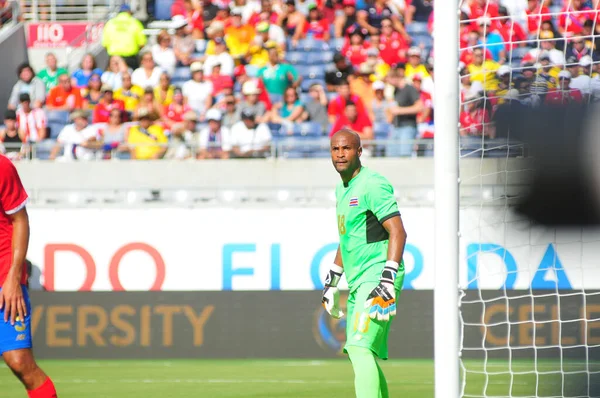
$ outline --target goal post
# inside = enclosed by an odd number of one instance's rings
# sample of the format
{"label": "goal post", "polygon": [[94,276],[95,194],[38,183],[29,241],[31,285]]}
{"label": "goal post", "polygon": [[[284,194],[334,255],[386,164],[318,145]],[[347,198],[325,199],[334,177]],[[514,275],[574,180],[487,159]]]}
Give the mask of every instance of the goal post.
{"label": "goal post", "polygon": [[434,302],[434,348],[435,398],[459,398],[459,314],[458,310],[459,258],[459,113],[459,34],[459,0],[444,0],[435,2],[433,35],[434,41],[434,60],[435,82],[434,88],[435,114],[434,159],[435,211],[434,259],[435,269]]}

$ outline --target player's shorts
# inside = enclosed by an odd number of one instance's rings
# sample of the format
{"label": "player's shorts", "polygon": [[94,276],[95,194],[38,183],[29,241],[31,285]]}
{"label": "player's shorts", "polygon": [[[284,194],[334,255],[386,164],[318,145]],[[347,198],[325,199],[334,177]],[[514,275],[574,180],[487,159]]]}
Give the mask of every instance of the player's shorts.
{"label": "player's shorts", "polygon": [[22,285],[24,299],[26,304],[27,314],[24,320],[18,319],[13,326],[10,322],[4,322],[4,307],[0,312],[0,355],[5,352],[19,349],[32,348],[31,319],[31,308],[29,295],[26,287]]}
{"label": "player's shorts", "polygon": [[[380,321],[369,317],[368,311],[364,306],[368,296],[380,282],[364,282],[356,290],[348,295],[347,308],[346,343],[343,351],[347,353],[347,347],[353,346],[367,348],[377,355],[381,359],[388,359],[388,336],[393,317],[388,321]],[[399,300],[400,294],[400,290],[396,289],[396,300]]]}

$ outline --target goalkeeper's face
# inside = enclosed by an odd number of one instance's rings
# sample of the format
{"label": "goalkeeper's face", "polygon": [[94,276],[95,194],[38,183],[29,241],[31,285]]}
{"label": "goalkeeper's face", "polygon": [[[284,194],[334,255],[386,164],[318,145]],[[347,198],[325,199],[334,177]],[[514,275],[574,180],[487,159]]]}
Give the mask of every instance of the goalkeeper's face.
{"label": "goalkeeper's face", "polygon": [[343,129],[334,134],[331,140],[331,152],[332,162],[337,172],[343,176],[345,175],[352,176],[356,170],[360,167],[360,156],[362,152],[362,149],[359,135],[351,130]]}

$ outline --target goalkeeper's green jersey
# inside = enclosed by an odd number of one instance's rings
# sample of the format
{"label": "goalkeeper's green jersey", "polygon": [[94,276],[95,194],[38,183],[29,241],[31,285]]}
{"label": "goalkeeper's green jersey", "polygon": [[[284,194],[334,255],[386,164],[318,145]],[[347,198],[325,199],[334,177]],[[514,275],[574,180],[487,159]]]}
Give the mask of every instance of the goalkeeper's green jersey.
{"label": "goalkeeper's green jersey", "polygon": [[351,292],[357,289],[363,282],[378,282],[387,258],[389,235],[382,225],[385,221],[400,214],[393,192],[393,188],[387,179],[381,175],[363,166],[355,177],[346,184],[340,182],[336,188],[336,208],[338,228],[343,266],[349,286]]}

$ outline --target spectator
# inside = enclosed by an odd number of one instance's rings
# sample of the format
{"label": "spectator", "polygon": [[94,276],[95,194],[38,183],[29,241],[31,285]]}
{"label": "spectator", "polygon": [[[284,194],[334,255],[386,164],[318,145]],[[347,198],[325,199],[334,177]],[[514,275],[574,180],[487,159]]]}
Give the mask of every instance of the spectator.
{"label": "spectator", "polygon": [[493,60],[501,64],[505,63],[507,59],[506,54],[506,50],[504,41],[501,35],[495,31],[495,30],[492,26],[492,22],[490,18],[486,17],[480,17],[477,22],[482,43],[492,54]]}
{"label": "spectator", "polygon": [[497,89],[498,82],[496,76],[496,72],[500,66],[499,64],[492,60],[488,59],[484,61],[483,50],[480,48],[476,48],[473,52],[473,62],[467,66],[472,82],[478,81],[482,84],[485,90],[493,90]]}
{"label": "spectator", "polygon": [[372,84],[372,88],[375,94],[370,107],[368,108],[370,119],[375,123],[391,123],[392,118],[387,110],[393,106],[394,106],[394,101],[385,98],[384,91],[385,87],[385,83],[381,81],[376,81]]}
{"label": "spectator", "polygon": [[329,23],[323,16],[321,12],[318,8],[316,4],[312,4],[308,6],[309,12],[308,16],[303,23],[299,38],[312,38],[318,40],[322,40],[329,42],[331,37],[329,27]]}
{"label": "spectator", "polygon": [[531,36],[537,36],[539,31],[541,30],[541,23],[544,21],[551,21],[552,17],[550,14],[550,10],[544,5],[544,1],[536,0],[527,0],[527,7],[525,11],[527,18],[527,23],[528,31]]}
{"label": "spectator", "polygon": [[343,12],[341,13],[336,13],[336,17],[334,22],[335,30],[335,38],[341,38],[345,36],[351,27],[357,25],[356,6],[356,0],[342,0]]}
{"label": "spectator", "polygon": [[539,58],[539,62],[541,67],[538,71],[538,75],[537,78],[544,80],[547,84],[549,88],[556,88],[558,81],[558,75],[561,69],[551,64],[550,59],[549,53],[545,52],[542,52]]}
{"label": "spectator", "polygon": [[406,9],[404,21],[405,24],[408,25],[412,23],[418,23],[416,24],[426,25],[429,19],[431,14],[433,14],[433,0],[411,0]]}
{"label": "spectator", "polygon": [[171,84],[171,79],[168,73],[163,72],[160,77],[160,81],[159,85],[154,88],[154,97],[158,103],[164,106],[171,104],[174,94],[175,86]]}
{"label": "spectator", "polygon": [[482,96],[472,93],[466,97],[466,110],[463,110],[460,115],[460,136],[473,136],[478,137],[485,136],[494,139],[492,126],[488,125],[490,122],[490,112],[484,108],[484,101]]}
{"label": "spectator", "polygon": [[283,101],[284,102],[276,103],[271,111],[270,118],[271,122],[283,125],[289,134],[293,134],[293,127],[295,123],[299,123],[305,121],[304,109],[303,105],[295,88],[287,88],[284,94]]}
{"label": "spectator", "polygon": [[46,87],[43,81],[36,76],[32,68],[29,64],[25,63],[19,66],[17,72],[19,79],[15,85],[13,86],[9,100],[8,107],[10,109],[16,110],[19,103],[19,96],[24,93],[29,94],[33,102],[33,108],[40,108],[43,106],[46,96]]}
{"label": "spectator", "polygon": [[230,24],[230,11],[229,4],[224,4],[222,3],[218,5],[219,9],[217,13],[217,16],[211,21],[218,21],[223,23],[225,30]]}
{"label": "spectator", "polygon": [[242,16],[242,9],[238,8],[234,8],[231,12],[231,24],[225,31],[225,36],[230,55],[235,59],[243,58],[248,52],[252,43],[253,43],[255,35],[255,30],[252,25],[243,23]]}
{"label": "spectator", "polygon": [[583,57],[592,55],[592,50],[585,46],[585,41],[583,37],[579,36],[572,37],[572,39],[566,49],[565,54],[565,58],[574,57],[578,60],[581,60]]}
{"label": "spectator", "polygon": [[253,78],[249,77],[244,66],[240,64],[236,69],[234,73],[237,82],[241,87],[247,81],[251,80],[256,82],[257,86],[261,92],[259,95],[259,100],[264,103],[267,110],[269,110],[273,107],[268,93],[264,84],[263,80],[259,78]]}
{"label": "spectator", "polygon": [[382,19],[390,19],[393,23],[396,31],[402,33],[406,38],[410,38],[406,33],[402,24],[398,16],[394,14],[392,10],[388,5],[388,0],[369,0],[362,9],[359,10],[357,14],[357,22],[360,27],[368,31],[369,35],[378,34],[382,27]]}
{"label": "spectator", "polygon": [[499,15],[500,19],[495,20],[493,23],[494,28],[501,36],[505,44],[506,52],[516,47],[522,47],[526,46],[527,35],[525,31],[518,22],[511,18],[507,8],[503,6],[499,6]]}
{"label": "spectator", "polygon": [[374,72],[372,67],[365,62],[359,66],[356,74],[349,80],[350,88],[351,93],[357,95],[361,100],[363,104],[371,104],[374,97],[374,92],[372,86],[371,76]]}
{"label": "spectator", "polygon": [[205,52],[205,56],[214,55],[215,53],[215,46],[214,39],[219,38],[225,39],[225,28],[223,23],[219,21],[213,21],[210,25],[206,30],[206,35],[210,38],[207,42]]}
{"label": "spectator", "polygon": [[192,75],[192,79],[184,83],[182,88],[183,94],[191,108],[200,115],[200,120],[203,121],[205,112],[213,105],[213,84],[205,79],[203,69],[203,64],[200,62],[194,62],[190,68]]}
{"label": "spectator", "polygon": [[280,58],[278,50],[272,47],[269,51],[269,64],[258,71],[258,77],[262,79],[268,93],[270,94],[283,95],[287,87],[298,87],[301,81],[296,68],[292,65],[285,63],[280,63]]}
{"label": "spectator", "polygon": [[42,108],[32,108],[30,94],[22,93],[19,98],[20,105],[16,113],[16,118],[20,136],[25,140],[22,142],[33,143],[37,143],[45,139],[47,135],[47,118],[45,112]]}
{"label": "spectator", "polygon": [[187,22],[184,17],[177,15],[173,17],[173,22],[175,25],[175,34],[173,38],[173,49],[177,63],[177,66],[189,66],[193,61],[193,54],[196,48],[196,44],[193,36],[188,34],[186,31]]}
{"label": "spectator", "polygon": [[400,63],[406,63],[407,59],[407,51],[409,47],[410,39],[406,39],[403,35],[393,29],[392,19],[388,18],[383,18],[381,22],[381,30],[379,52],[379,56],[386,64],[391,66]]}
{"label": "spectator", "polygon": [[499,15],[497,2],[491,2],[487,0],[468,0],[465,5],[465,9],[468,10],[468,14],[472,20],[477,20],[478,18],[485,17],[489,19],[495,18]]}
{"label": "spectator", "polygon": [[199,0],[201,6],[200,8],[202,11],[202,18],[205,22],[214,20],[218,13],[219,9],[219,7],[210,0]]}
{"label": "spectator", "polygon": [[271,0],[261,0],[261,8],[260,12],[255,12],[250,18],[248,23],[254,26],[256,26],[262,22],[266,22],[272,24],[277,24],[280,19],[278,13],[273,10]]}
{"label": "spectator", "polygon": [[593,62],[591,56],[583,56],[579,61],[580,73],[577,77],[573,77],[570,83],[570,88],[575,89],[580,91],[584,98],[584,101],[588,99],[591,92],[591,79],[593,67]]}
{"label": "spectator", "polygon": [[173,101],[169,105],[165,105],[162,112],[162,119],[166,129],[170,131],[176,124],[183,122],[183,115],[193,110],[185,102],[184,97],[180,88],[175,88],[173,96]]}
{"label": "spectator", "polygon": [[567,58],[565,66],[567,71],[571,72],[571,79],[578,77],[580,73],[579,63],[577,58],[573,56],[572,56],[568,58]]}
{"label": "spectator", "polygon": [[92,54],[85,54],[81,62],[80,68],[75,71],[72,75],[72,85],[78,88],[83,88],[88,86],[89,79],[93,75],[97,75],[101,76],[104,72],[99,68],[97,68],[96,61]]}
{"label": "spectator", "polygon": [[93,74],[89,79],[87,88],[81,90],[83,95],[83,103],[85,108],[92,110],[99,102],[102,95],[101,91],[102,87],[101,76],[97,74]]}
{"label": "spectator", "polygon": [[577,103],[579,104],[583,102],[583,97],[580,90],[570,88],[571,78],[570,72],[564,70],[559,73],[558,77],[559,83],[557,89],[552,91],[546,96],[545,100],[545,104],[550,105],[565,105],[573,103]]}
{"label": "spectator", "polygon": [[210,75],[214,66],[218,64],[220,65],[220,74],[227,76],[232,76],[234,71],[234,62],[232,57],[227,51],[227,47],[224,39],[219,37],[214,39],[215,47],[215,51],[214,55],[209,55],[206,59],[204,63],[204,75]]}
{"label": "spectator", "polygon": [[182,117],[182,122],[174,124],[171,130],[169,148],[164,158],[171,159],[185,159],[190,157],[191,153],[190,149],[194,144],[196,135],[197,117],[196,113],[192,111],[187,111]]}
{"label": "spectator", "polygon": [[[182,14],[187,20],[187,25],[185,29],[185,33],[190,36],[195,40],[199,40],[204,39],[204,34],[205,26],[202,13],[202,10],[199,4],[195,5],[193,4],[192,0],[184,0],[183,3],[184,9]],[[172,15],[177,16],[176,13]]]}
{"label": "spectator", "polygon": [[152,53],[150,52],[144,52],[141,56],[141,66],[132,73],[132,80],[133,84],[139,86],[143,88],[152,87],[156,87],[159,83],[160,77],[164,71],[160,67],[155,64]]}
{"label": "spectator", "polygon": [[350,40],[344,46],[341,51],[341,52],[350,62],[353,66],[357,67],[361,64],[367,60],[367,51],[370,46],[368,42],[364,41],[367,34],[367,30],[356,28],[351,31],[350,36]]}
{"label": "spectator", "polygon": [[429,73],[426,67],[422,62],[422,50],[418,47],[411,47],[408,52],[409,57],[409,61],[407,65],[406,64],[405,76],[410,79],[415,75],[418,74],[424,77],[430,77]]}
{"label": "spectator", "polygon": [[108,85],[104,85],[101,90],[102,92],[102,96],[97,104],[94,108],[93,113],[93,123],[108,123],[110,118],[110,114],[113,109],[116,109],[122,112],[125,110],[124,102],[120,100],[114,99],[112,86]]}
{"label": "spectator", "polygon": [[262,123],[257,123],[256,119],[256,115],[249,107],[241,113],[241,120],[232,126],[231,131],[231,137],[232,155],[237,158],[264,158],[269,154],[272,137],[270,130],[266,124]]}
{"label": "spectator", "polygon": [[556,43],[554,39],[554,34],[550,31],[542,31],[539,36],[540,42],[540,47],[530,50],[527,55],[523,58],[522,62],[534,62],[538,61],[539,56],[543,53],[547,53],[549,57],[550,61],[553,65],[560,66],[564,65],[565,59],[564,52],[556,49]]}
{"label": "spectator", "polygon": [[383,61],[379,56],[379,50],[375,47],[371,47],[367,52],[367,60],[364,64],[368,66],[373,72],[370,77],[371,80],[384,80],[390,70],[390,66]]}
{"label": "spectator", "polygon": [[328,100],[324,89],[320,84],[316,83],[310,86],[309,91],[309,100],[304,104],[305,114],[305,118],[312,122],[319,123],[321,126],[323,132],[327,131],[329,125],[329,121],[327,111]]}
{"label": "spectator", "polygon": [[274,42],[276,45],[278,50],[282,52],[285,51],[285,34],[281,27],[274,24],[270,24],[267,22],[262,22],[256,25],[256,30],[257,34],[254,39],[254,43],[258,46],[262,46],[268,42]]}
{"label": "spectator", "polygon": [[594,18],[594,14],[589,7],[585,5],[583,0],[571,0],[564,3],[565,5],[558,17],[559,21],[558,30],[565,38],[580,34],[583,26],[586,20]]}
{"label": "spectator", "polygon": [[72,111],[76,109],[82,109],[84,106],[84,102],[79,88],[73,87],[70,79],[67,73],[63,73],[59,77],[57,86],[51,89],[48,95],[46,103],[46,108],[49,110]]}
{"label": "spectator", "polygon": [[[498,100],[498,103],[502,103],[505,97],[513,87],[512,86],[512,77],[511,68],[507,65],[502,65],[497,71],[498,84],[497,88],[494,92],[495,96]],[[423,95],[421,98],[423,99]]]}
{"label": "spectator", "polygon": [[350,76],[354,74],[354,68],[347,60],[342,54],[336,53],[333,58],[333,65],[327,68],[325,74],[325,81],[328,91],[334,91],[337,86],[341,83],[348,80]]}
{"label": "spectator", "polygon": [[123,59],[119,56],[111,56],[108,65],[107,70],[102,73],[101,78],[102,83],[105,84],[110,85],[115,91],[122,87],[122,78],[124,73],[130,74],[132,71],[127,65]]}
{"label": "spectator", "polygon": [[137,113],[138,124],[131,127],[128,134],[127,143],[130,149],[131,159],[142,160],[150,160],[161,159],[167,151],[168,138],[164,133],[163,128],[158,124],[154,123],[158,118],[157,114],[152,112],[150,113],[143,109]]}
{"label": "spectator", "polygon": [[43,81],[46,87],[47,92],[53,88],[58,85],[58,80],[60,75],[64,74],[68,74],[67,68],[59,68],[58,65],[57,59],[54,53],[48,52],[45,57],[46,68],[42,69],[37,75],[38,78]]}
{"label": "spectator", "polygon": [[159,115],[163,106],[159,103],[154,94],[154,90],[150,87],[149,87],[144,90],[144,93],[137,107],[133,113],[133,118],[137,119],[139,114],[152,114]]}
{"label": "spectator", "polygon": [[433,114],[433,101],[431,95],[427,92],[422,90],[422,79],[420,75],[415,75],[413,78],[413,85],[419,94],[422,104],[422,110],[416,116],[417,127],[420,138],[427,139],[431,139],[434,137]]}
{"label": "spectator", "polygon": [[360,115],[367,114],[367,112],[363,103],[359,96],[352,94],[351,93],[349,84],[346,80],[338,85],[336,89],[338,95],[330,101],[328,108],[329,122],[333,124],[337,119],[337,118],[343,114],[345,110],[345,106],[347,102],[353,102],[357,107],[358,111]]}
{"label": "spectator", "polygon": [[225,106],[222,118],[222,125],[230,130],[233,125],[241,120],[241,114],[237,110],[236,105],[236,101],[235,96],[231,95],[224,98],[224,102]]}
{"label": "spectator", "polygon": [[[480,35],[479,31],[475,30],[470,32],[468,36],[467,42],[465,47],[460,49],[460,61],[466,65],[470,65],[473,61],[473,52],[475,49],[482,48],[480,44]],[[493,58],[492,54],[488,49],[484,47],[485,55],[485,59],[492,60]]]}
{"label": "spectator", "polygon": [[283,27],[288,37],[292,38],[292,45],[295,47],[302,35],[306,19],[305,16],[301,11],[297,9],[295,0],[286,0],[283,8],[283,12],[280,16],[278,24]]}
{"label": "spectator", "polygon": [[422,111],[423,105],[418,92],[414,87],[408,84],[405,79],[400,78],[400,74],[396,71],[391,71],[388,76],[388,80],[391,85],[395,87],[395,92],[394,97],[396,104],[388,110],[390,116],[394,116],[393,123],[394,127],[392,130],[389,138],[399,143],[397,144],[390,144],[386,149],[386,155],[390,157],[405,156],[410,156],[414,145],[412,141],[416,138],[417,132],[416,115]]}
{"label": "spectator", "polygon": [[[97,129],[89,125],[87,112],[76,110],[71,115],[72,124],[65,126],[57,137],[57,142],[50,154],[50,160],[70,161],[77,160],[90,160],[94,159],[99,137]],[[57,156],[63,149],[63,155],[59,157]]]}
{"label": "spectator", "polygon": [[[352,102],[347,102],[344,109],[344,113],[338,117],[331,130],[330,137],[338,131],[344,128],[348,128],[358,133],[364,141],[373,139],[373,130],[371,121],[364,115],[359,114],[356,104]],[[362,150],[369,150],[368,146]],[[368,155],[368,151],[364,153]]]}
{"label": "spectator", "polygon": [[259,98],[261,91],[256,81],[254,80],[249,80],[242,85],[242,92],[244,99],[237,105],[238,117],[241,121],[241,113],[247,109],[251,109],[256,118],[256,123],[266,123],[269,119],[269,115],[267,112],[266,105]]}
{"label": "spectator", "polygon": [[174,73],[177,62],[174,50],[171,46],[171,42],[172,42],[170,34],[165,30],[161,30],[157,36],[157,43],[152,46],[151,54],[154,61],[159,68],[171,75]]}
{"label": "spectator", "polygon": [[143,31],[144,28],[141,22],[132,16],[131,8],[125,4],[121,6],[119,14],[107,22],[104,26],[102,36],[102,44],[106,49],[109,55],[118,55],[122,57],[130,68],[135,69],[139,66],[137,57],[141,49],[146,45],[147,39]]}
{"label": "spectator", "polygon": [[122,87],[114,91],[114,98],[120,100],[124,102],[125,109],[130,115],[134,112],[144,94],[144,90],[140,87],[132,84],[131,75],[128,71],[122,74]]}
{"label": "spectator", "polygon": [[276,43],[271,41],[268,41],[261,46],[253,45],[251,46],[247,55],[247,58],[249,58],[249,64],[248,66],[253,68],[253,70],[258,70],[264,67],[268,64],[269,56],[269,49],[275,49],[279,51],[278,47]]}
{"label": "spectator", "polygon": [[217,97],[222,94],[223,91],[229,91],[229,89],[233,90],[233,81],[230,76],[221,74],[221,64],[218,63],[213,66],[211,75],[209,73],[208,79],[213,85],[213,96]]}
{"label": "spectator", "polygon": [[209,125],[201,130],[198,138],[199,144],[199,152],[197,158],[200,159],[226,159],[230,157],[230,153],[232,149],[231,142],[231,134],[229,128],[222,126],[222,116],[221,112],[215,109],[210,109],[207,113],[206,118]]}
{"label": "spectator", "polygon": [[121,152],[128,151],[128,147],[125,143],[125,139],[128,127],[123,123],[125,114],[123,111],[115,108],[110,111],[108,122],[104,125],[100,127],[99,132],[101,139],[102,149],[104,153],[103,159],[111,159],[113,151]]}
{"label": "spectator", "polygon": [[6,110],[4,116],[4,127],[0,129],[0,145],[2,145],[4,149],[3,153],[12,160],[17,160],[21,158],[23,143],[26,139],[22,131],[18,130],[16,121],[17,117],[14,110]]}

